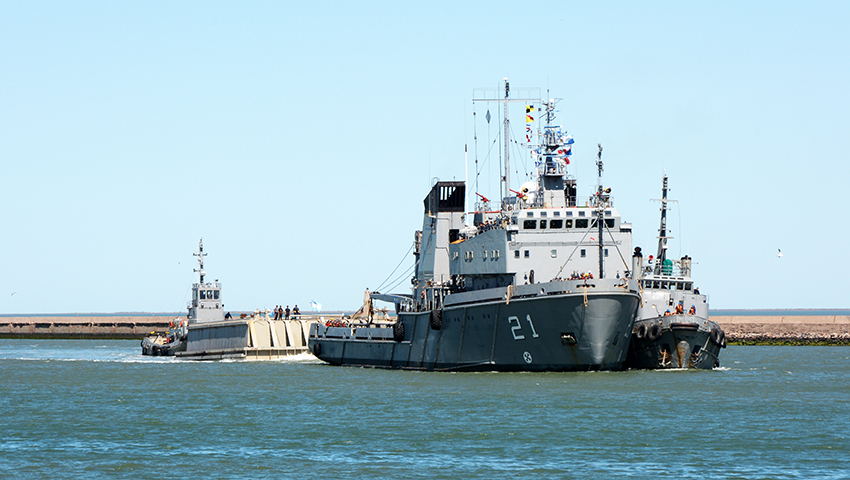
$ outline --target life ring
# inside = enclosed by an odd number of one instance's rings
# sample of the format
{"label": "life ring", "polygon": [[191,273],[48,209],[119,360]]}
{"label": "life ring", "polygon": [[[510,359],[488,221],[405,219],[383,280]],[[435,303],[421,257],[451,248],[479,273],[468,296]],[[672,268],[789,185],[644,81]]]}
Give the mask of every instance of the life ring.
{"label": "life ring", "polygon": [[646,324],[643,324],[639,325],[636,331],[636,336],[637,338],[642,340],[646,337],[648,328],[647,328]]}
{"label": "life ring", "polygon": [[647,333],[647,340],[654,341],[661,337],[662,329],[660,325],[656,324],[657,325],[652,325],[649,329]]}

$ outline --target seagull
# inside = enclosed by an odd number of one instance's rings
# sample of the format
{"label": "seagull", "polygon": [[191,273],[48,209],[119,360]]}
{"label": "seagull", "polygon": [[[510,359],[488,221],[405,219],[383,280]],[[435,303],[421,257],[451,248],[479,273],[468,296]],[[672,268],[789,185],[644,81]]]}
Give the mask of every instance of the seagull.
{"label": "seagull", "polygon": [[780,258],[784,257],[783,256],[782,251],[781,253],[781,249],[778,249],[778,253],[777,257]]}

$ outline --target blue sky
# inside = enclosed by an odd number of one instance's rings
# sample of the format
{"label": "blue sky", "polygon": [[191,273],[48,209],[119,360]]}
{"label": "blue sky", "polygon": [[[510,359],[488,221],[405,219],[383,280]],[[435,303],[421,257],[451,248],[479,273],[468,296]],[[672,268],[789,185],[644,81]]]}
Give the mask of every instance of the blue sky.
{"label": "blue sky", "polygon": [[[0,313],[182,311],[186,306],[198,240],[204,238],[208,276],[223,283],[226,309],[237,310],[321,302],[325,309],[357,309],[365,287],[377,287],[404,258],[400,272],[413,263],[409,250],[431,179],[464,179],[464,144],[474,158],[473,130],[477,131],[479,162],[498,128],[473,123],[473,88],[496,88],[506,76],[514,87],[539,87],[558,99],[560,124],[576,138],[571,172],[578,177],[580,195],[587,195],[595,182],[593,162],[597,143],[604,144],[605,180],[624,219],[634,224],[634,244],[655,250],[661,177],[666,170],[677,207],[670,213],[674,255],[689,254],[695,259],[694,276],[714,308],[847,308],[845,285],[850,264],[843,247],[850,235],[846,212],[850,120],[848,2],[437,2],[345,4],[334,2],[6,2],[0,3],[0,227]],[[513,135],[522,137],[524,125],[517,121]]]}

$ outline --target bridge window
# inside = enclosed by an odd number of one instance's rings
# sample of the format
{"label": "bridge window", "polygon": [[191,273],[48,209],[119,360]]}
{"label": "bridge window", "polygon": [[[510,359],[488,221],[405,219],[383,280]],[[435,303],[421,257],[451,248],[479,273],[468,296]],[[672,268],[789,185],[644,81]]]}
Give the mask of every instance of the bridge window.
{"label": "bridge window", "polygon": [[220,295],[220,291],[219,290],[215,290],[213,291],[214,299],[218,300]]}
{"label": "bridge window", "polygon": [[552,229],[558,229],[562,228],[563,224],[563,220],[559,219],[554,219],[549,222],[549,227]]}
{"label": "bridge window", "polygon": [[588,226],[588,219],[577,219],[575,223],[576,228],[587,228]]}
{"label": "bridge window", "polygon": [[526,229],[535,229],[536,227],[536,220],[524,220],[523,224],[523,228]]}
{"label": "bridge window", "polygon": [[206,299],[206,291],[204,290],[200,290],[199,292],[201,301]]}
{"label": "bridge window", "polygon": [[515,254],[515,258],[519,258],[520,256],[520,252],[519,250],[515,250],[514,252]]}
{"label": "bridge window", "polygon": [[547,220],[541,220],[540,223],[540,229],[546,229],[547,225]]}
{"label": "bridge window", "polygon": [[572,228],[573,226],[573,220],[571,219],[567,219],[565,222],[565,228]]}
{"label": "bridge window", "polygon": [[530,257],[530,253],[529,250],[525,250],[524,252],[524,256],[525,258],[529,258]]}

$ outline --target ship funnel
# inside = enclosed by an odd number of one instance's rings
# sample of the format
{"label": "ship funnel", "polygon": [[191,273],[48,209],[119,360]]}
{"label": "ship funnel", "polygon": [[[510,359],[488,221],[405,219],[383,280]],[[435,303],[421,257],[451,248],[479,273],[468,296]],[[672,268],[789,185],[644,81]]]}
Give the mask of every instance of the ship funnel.
{"label": "ship funnel", "polygon": [[635,247],[632,260],[632,277],[636,279],[642,277],[643,267],[643,258],[642,254],[641,247],[637,246],[639,247]]}
{"label": "ship funnel", "polygon": [[682,257],[680,263],[681,267],[681,274],[684,276],[690,277],[691,273],[691,261],[692,261],[690,257],[686,255],[686,256]]}

